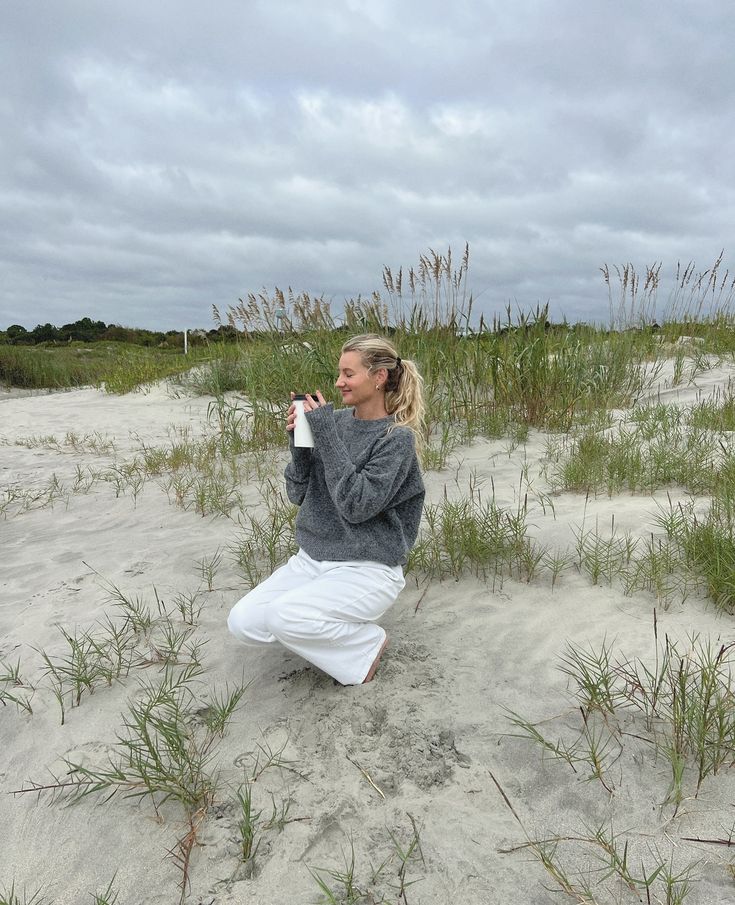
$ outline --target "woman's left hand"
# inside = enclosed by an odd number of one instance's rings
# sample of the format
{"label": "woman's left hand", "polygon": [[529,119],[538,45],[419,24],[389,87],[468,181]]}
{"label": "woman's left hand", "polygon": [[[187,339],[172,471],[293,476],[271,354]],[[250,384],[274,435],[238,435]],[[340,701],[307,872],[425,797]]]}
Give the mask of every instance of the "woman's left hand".
{"label": "woman's left hand", "polygon": [[306,398],[304,402],[304,411],[309,412],[314,410],[319,407],[327,404],[321,392],[322,391],[317,391],[315,396],[306,393]]}

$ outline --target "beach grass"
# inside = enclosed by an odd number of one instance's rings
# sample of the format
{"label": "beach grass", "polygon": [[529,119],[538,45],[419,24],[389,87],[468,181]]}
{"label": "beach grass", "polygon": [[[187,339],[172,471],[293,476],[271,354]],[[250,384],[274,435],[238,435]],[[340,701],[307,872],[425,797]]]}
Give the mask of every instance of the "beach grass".
{"label": "beach grass", "polygon": [[276,568],[287,561],[290,556],[297,552],[298,546],[295,539],[295,523],[297,508],[286,499],[281,485],[270,479],[262,483],[259,489],[262,505],[254,511],[244,511],[239,517],[239,531],[229,548],[231,555],[239,567],[246,583],[246,589],[254,587]]}
{"label": "beach grass", "polygon": [[31,894],[25,887],[22,891],[16,889],[16,885],[13,881],[9,888],[0,888],[0,905],[44,905],[48,900],[42,896],[42,890],[37,890]]}
{"label": "beach grass", "polygon": [[666,905],[683,905],[698,876],[697,862],[675,867],[673,856],[668,858],[653,850],[640,852],[640,844],[634,846],[631,839],[615,831],[614,826],[602,825],[595,827],[583,827],[575,834],[550,833],[542,838],[530,837],[527,841],[504,852],[530,851],[542,865],[553,883],[552,891],[564,893],[568,900],[583,905],[601,905],[609,903],[645,902]]}
{"label": "beach grass", "polygon": [[194,346],[187,357],[178,349],[149,348],[133,344],[105,342],[87,343],[73,342],[61,345],[45,344],[30,346],[0,344],[0,383],[28,389],[61,389],[86,386],[103,386],[109,393],[127,393],[151,382],[189,370],[196,364],[212,356],[212,349]]}
{"label": "beach grass", "polygon": [[34,713],[31,702],[35,689],[21,674],[21,661],[18,657],[13,665],[0,659],[0,704],[5,705],[12,703],[19,709],[29,714]]}
{"label": "beach grass", "polygon": [[697,513],[693,504],[670,506],[668,510],[660,511],[659,522],[689,571],[704,589],[709,598],[724,611],[731,614],[735,611],[735,510],[731,489],[728,484],[727,495],[715,496],[705,513]]}
{"label": "beach grass", "polygon": [[501,585],[504,575],[524,581],[530,581],[535,577],[546,557],[546,550],[534,542],[528,535],[525,510],[521,508],[514,511],[497,505],[492,499],[486,501],[476,494],[456,500],[446,499],[439,503],[426,505],[424,513],[424,524],[416,544],[409,555],[406,571],[426,580],[440,580],[450,577],[455,579],[470,574]]}
{"label": "beach grass", "polygon": [[372,864],[368,867],[358,862],[354,839],[351,835],[341,848],[342,864],[338,866],[308,868],[320,894],[318,902],[322,905],[355,905],[372,902],[390,902],[403,903],[415,900],[412,887],[424,879],[413,874],[421,866],[426,866],[421,845],[421,827],[412,815],[407,814],[410,829],[404,826],[388,829],[386,833],[385,854],[377,865]]}
{"label": "beach grass", "polygon": [[252,799],[253,789],[251,784],[245,783],[239,787],[236,793],[238,808],[237,830],[238,834],[239,857],[246,869],[248,876],[252,876],[255,870],[255,860],[261,841],[259,835],[262,811],[254,811]]}
{"label": "beach grass", "polygon": [[[648,741],[652,755],[649,765],[654,770],[658,757],[669,763],[671,781],[663,804],[671,804],[676,814],[688,787],[694,798],[698,795],[705,779],[733,766],[735,747],[735,688],[732,675],[733,645],[713,642],[693,635],[685,647],[666,637],[657,645],[653,661],[648,661],[614,652],[609,644],[585,648],[569,643],[558,667],[569,680],[570,693],[583,720],[570,738],[549,738],[539,731],[538,726],[520,715],[510,712],[507,717],[521,735],[539,745],[544,751],[565,762],[576,772],[580,764],[587,764],[591,777],[598,779],[612,795],[614,788],[605,778],[611,764],[620,760],[627,738],[637,737]],[[625,718],[632,713],[633,723]]]}
{"label": "beach grass", "polygon": [[[219,768],[216,762],[217,749],[229,720],[246,690],[241,684],[218,695],[211,692],[208,699],[202,696],[197,686],[204,670],[198,661],[179,668],[167,664],[160,679],[142,681],[137,695],[121,718],[122,728],[106,765],[94,766],[64,758],[64,773],[51,773],[51,781],[28,780],[16,793],[48,794],[75,804],[90,796],[102,795],[107,800],[118,794],[124,797],[150,801],[157,815],[167,802],[175,802],[182,810],[186,828],[169,854],[180,872],[180,902],[184,901],[188,891],[191,854],[198,841],[198,834],[215,800],[219,784]],[[198,714],[203,708],[207,715],[203,724]]]}
{"label": "beach grass", "polygon": [[583,431],[579,435],[550,438],[547,449],[549,483],[554,491],[572,491],[612,496],[623,491],[651,493],[666,486],[679,486],[698,494],[729,493],[735,470],[735,449],[732,442],[732,432],[725,427],[729,402],[724,400],[720,406],[707,401],[685,412],[676,407],[659,405],[633,410],[611,431]]}

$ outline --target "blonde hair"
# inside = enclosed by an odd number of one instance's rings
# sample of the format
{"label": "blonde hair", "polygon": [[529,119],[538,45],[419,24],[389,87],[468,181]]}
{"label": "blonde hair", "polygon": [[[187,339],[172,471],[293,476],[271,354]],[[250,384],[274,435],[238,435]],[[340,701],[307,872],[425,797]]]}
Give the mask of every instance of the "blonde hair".
{"label": "blonde hair", "polygon": [[401,359],[392,343],[387,339],[376,334],[363,334],[351,338],[343,346],[341,352],[358,352],[363,363],[369,372],[384,368],[388,371],[385,386],[385,404],[387,412],[395,417],[395,426],[407,427],[413,432],[417,450],[421,449],[424,443],[424,420],[423,379],[413,361]]}

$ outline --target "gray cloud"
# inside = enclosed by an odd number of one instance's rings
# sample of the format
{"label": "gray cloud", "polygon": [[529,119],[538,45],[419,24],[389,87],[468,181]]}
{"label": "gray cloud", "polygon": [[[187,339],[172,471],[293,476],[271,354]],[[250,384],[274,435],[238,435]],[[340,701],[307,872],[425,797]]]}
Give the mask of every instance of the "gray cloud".
{"label": "gray cloud", "polygon": [[680,258],[708,267],[722,248],[731,248],[735,210],[733,61],[728,42],[735,16],[725,0],[687,4],[538,3],[471,0],[454,4],[350,0],[346,2],[177,2],[101,4],[87,0],[8,0],[0,24],[0,207],[0,261],[3,271],[0,323],[64,322],[86,315],[112,322],[158,327],[209,324],[211,303],[225,307],[247,291],[280,285],[341,299],[380,288],[383,265],[410,267],[426,249],[471,248],[470,285],[485,313],[550,301],[553,311],[574,320],[606,317],[607,293],[598,271],[603,262],[663,263],[671,272]]}

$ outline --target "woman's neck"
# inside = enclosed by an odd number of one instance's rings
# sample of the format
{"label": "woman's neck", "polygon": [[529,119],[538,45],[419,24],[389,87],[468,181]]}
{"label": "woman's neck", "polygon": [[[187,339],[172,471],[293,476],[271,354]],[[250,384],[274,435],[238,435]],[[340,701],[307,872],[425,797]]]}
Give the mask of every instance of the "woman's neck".
{"label": "woman's neck", "polygon": [[370,401],[354,407],[353,411],[355,417],[364,420],[376,420],[388,417],[388,413],[385,407],[384,397],[382,396]]}

